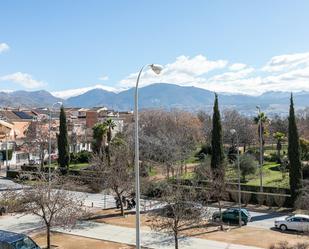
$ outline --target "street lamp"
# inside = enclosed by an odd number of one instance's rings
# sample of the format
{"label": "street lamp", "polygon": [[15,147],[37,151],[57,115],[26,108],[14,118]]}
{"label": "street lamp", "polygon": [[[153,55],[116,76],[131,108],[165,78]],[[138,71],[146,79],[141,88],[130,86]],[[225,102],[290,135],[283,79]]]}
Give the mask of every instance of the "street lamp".
{"label": "street lamp", "polygon": [[260,165],[260,192],[263,192],[263,183],[262,179],[263,177],[262,173],[263,161],[263,148],[262,131],[262,125],[261,114],[261,110],[259,106],[256,106],[256,108],[258,112],[258,119],[259,133],[259,137],[260,153],[260,161],[259,159]]}
{"label": "street lamp", "polygon": [[8,164],[8,139],[9,133],[7,133],[6,135],[5,133],[6,143],[6,167],[7,171],[10,170],[10,166]]}
{"label": "street lamp", "polygon": [[49,149],[48,147],[49,155],[49,162],[48,177],[48,181],[50,184],[51,176],[51,118],[52,120],[51,115],[51,111],[54,107],[54,106],[58,104],[59,105],[61,106],[62,104],[62,102],[58,102],[54,103],[51,107],[50,109],[49,107]]}
{"label": "street lamp", "polygon": [[135,178],[136,210],[136,249],[141,249],[140,227],[140,189],[139,168],[139,147],[138,126],[138,88],[139,82],[142,72],[144,68],[149,67],[157,74],[160,74],[163,68],[161,65],[151,64],[150,65],[146,65],[142,67],[138,75],[136,83],[135,92],[135,107],[134,111],[135,125]]}
{"label": "street lamp", "polygon": [[239,224],[240,228],[242,226],[241,215],[241,192],[240,175],[240,168],[239,151],[239,139],[237,131],[235,129],[231,129],[230,131],[231,135],[235,135],[236,136],[236,140],[237,156],[237,161],[238,177],[238,198],[239,214]]}

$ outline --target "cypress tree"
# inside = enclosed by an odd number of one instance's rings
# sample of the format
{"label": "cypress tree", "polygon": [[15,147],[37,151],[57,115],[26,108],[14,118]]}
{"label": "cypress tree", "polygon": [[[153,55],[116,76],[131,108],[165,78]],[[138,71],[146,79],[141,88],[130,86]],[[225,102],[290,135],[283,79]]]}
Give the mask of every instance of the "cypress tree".
{"label": "cypress tree", "polygon": [[302,186],[302,172],[300,156],[300,152],[299,137],[296,123],[294,110],[293,95],[291,94],[290,102],[289,119],[288,118],[289,123],[288,132],[288,147],[289,169],[289,175],[290,187],[292,199],[294,203],[296,199]]}
{"label": "cypress tree", "polygon": [[218,98],[217,94],[215,94],[215,98],[213,110],[212,129],[212,135],[211,144],[212,148],[211,163],[211,167],[213,171],[217,173],[224,174],[224,167],[223,163],[224,159],[224,155],[222,137],[222,128],[220,115],[218,102]]}
{"label": "cypress tree", "polygon": [[66,118],[66,116],[63,105],[62,107],[61,105],[60,116],[60,122],[58,140],[58,162],[60,169],[62,173],[66,173],[69,167],[70,157],[69,149],[68,136]]}

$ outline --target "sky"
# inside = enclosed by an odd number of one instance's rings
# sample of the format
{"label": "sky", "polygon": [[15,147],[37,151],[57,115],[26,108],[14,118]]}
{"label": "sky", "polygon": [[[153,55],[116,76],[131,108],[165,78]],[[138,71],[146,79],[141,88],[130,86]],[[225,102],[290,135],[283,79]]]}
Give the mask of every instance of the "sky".
{"label": "sky", "polygon": [[129,88],[135,85],[137,73],[143,65],[154,63],[163,65],[164,69],[160,75],[156,75],[147,67],[140,80],[141,87],[156,82],[171,83],[186,86],[194,86],[218,92],[251,94],[257,95],[267,91],[309,91],[309,1],[305,0],[232,0],[167,0],[148,1],[142,0],[55,0],[51,1],[31,0],[24,1],[12,0],[1,0],[0,5],[0,90],[48,90],[61,97],[67,97],[79,94],[93,88],[101,88],[113,91],[118,91]]}

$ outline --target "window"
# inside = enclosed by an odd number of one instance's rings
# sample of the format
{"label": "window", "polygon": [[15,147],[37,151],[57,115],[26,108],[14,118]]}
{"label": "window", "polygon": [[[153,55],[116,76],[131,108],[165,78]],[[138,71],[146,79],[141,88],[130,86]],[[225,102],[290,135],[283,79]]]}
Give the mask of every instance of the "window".
{"label": "window", "polygon": [[288,221],[295,222],[300,222],[301,220],[301,218],[297,217],[293,217],[295,218],[292,218]]}
{"label": "window", "polygon": [[14,249],[35,249],[39,248],[33,241],[33,240],[28,237],[24,237],[24,238],[19,240],[12,243],[10,244],[12,245]]}

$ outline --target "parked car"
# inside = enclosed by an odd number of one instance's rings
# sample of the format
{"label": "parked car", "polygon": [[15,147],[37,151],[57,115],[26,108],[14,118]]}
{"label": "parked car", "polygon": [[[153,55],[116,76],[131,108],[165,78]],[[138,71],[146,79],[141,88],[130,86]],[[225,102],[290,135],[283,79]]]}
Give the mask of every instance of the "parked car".
{"label": "parked car", "polygon": [[40,164],[40,160],[36,159],[33,159],[29,160],[29,165],[32,165],[30,166],[35,165],[39,165]]}
{"label": "parked car", "polygon": [[[223,222],[238,223],[239,221],[239,208],[228,208],[228,209],[222,212],[222,220]],[[243,225],[247,225],[248,221],[249,223],[251,219],[251,216],[248,210],[243,208],[241,208],[241,218]],[[219,212],[215,212],[212,217],[214,221],[220,221],[220,214]]]}
{"label": "parked car", "polygon": [[26,235],[17,233],[0,230],[0,248],[3,249],[41,249],[31,238]]}
{"label": "parked car", "polygon": [[283,231],[290,230],[294,230],[304,232],[308,232],[309,230],[309,216],[307,215],[295,214],[297,215],[294,215],[283,218],[276,219],[274,223],[275,227]]}

